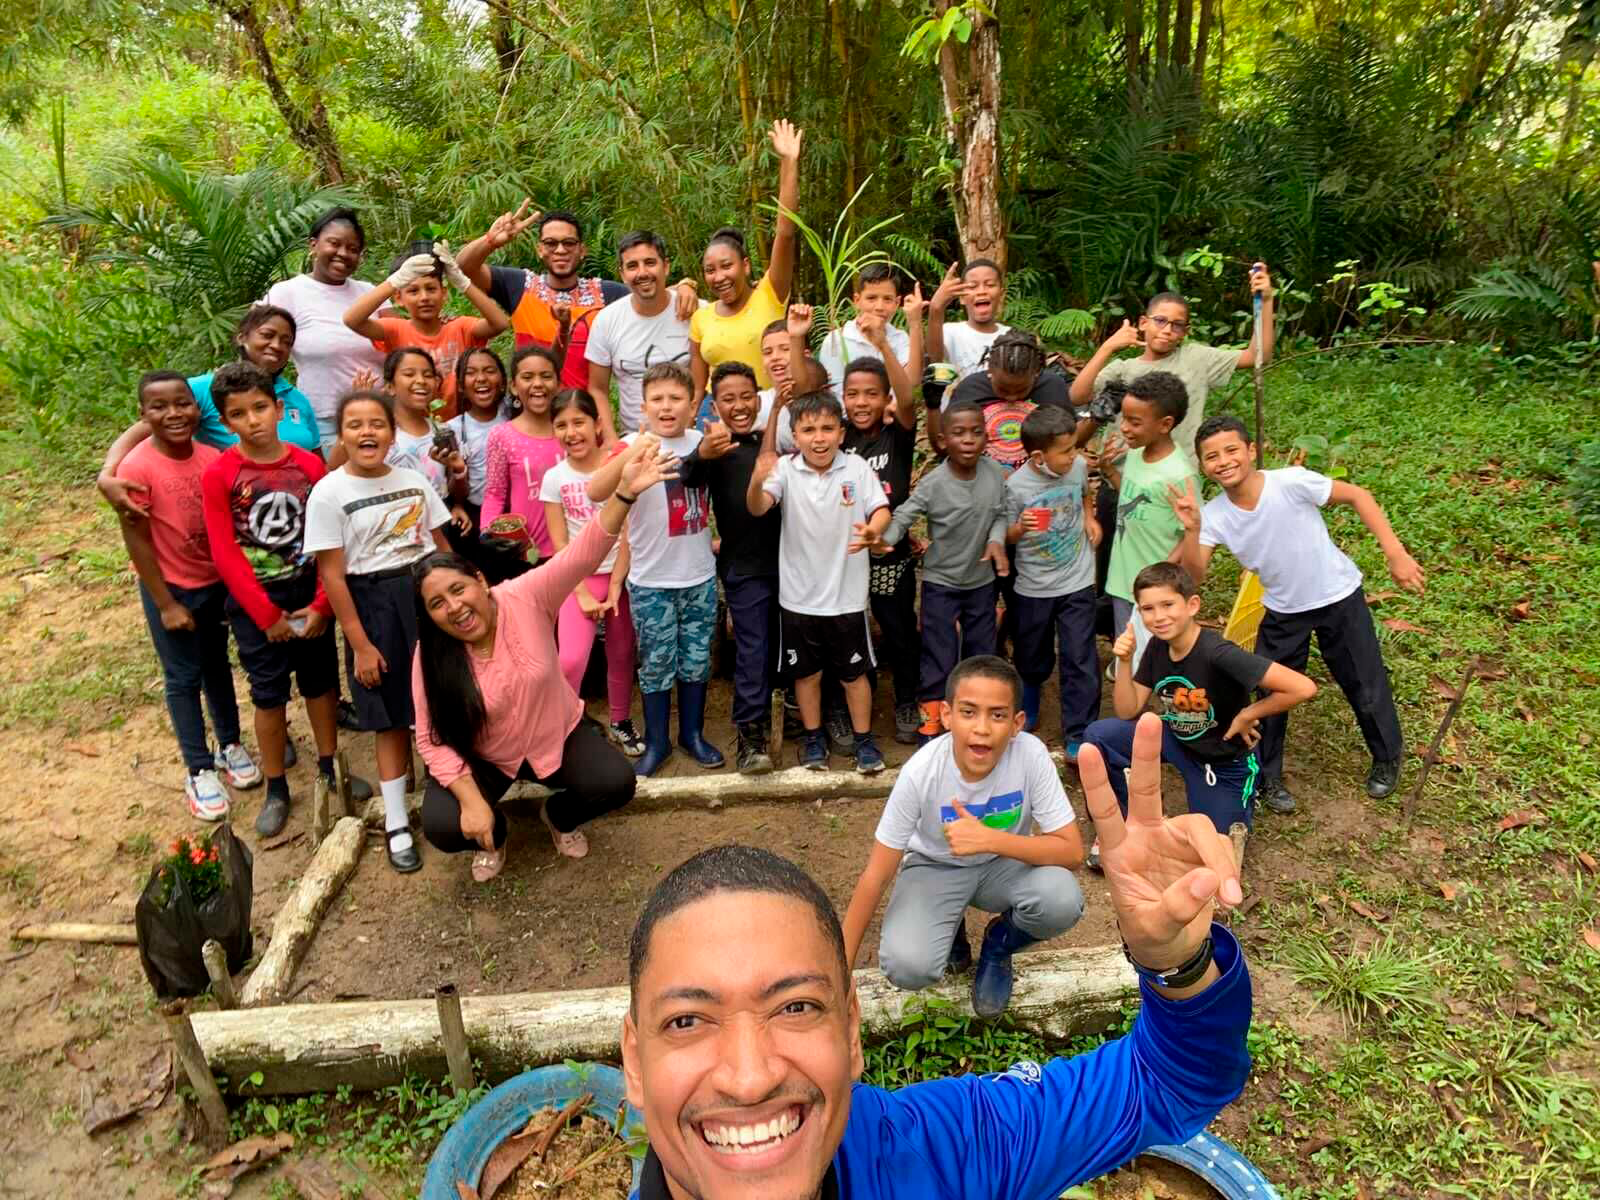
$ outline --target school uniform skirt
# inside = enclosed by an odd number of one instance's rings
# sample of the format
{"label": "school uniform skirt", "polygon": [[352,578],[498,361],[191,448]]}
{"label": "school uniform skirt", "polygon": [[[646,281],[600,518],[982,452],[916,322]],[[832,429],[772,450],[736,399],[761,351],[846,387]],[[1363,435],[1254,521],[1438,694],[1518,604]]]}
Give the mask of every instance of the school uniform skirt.
{"label": "school uniform skirt", "polygon": [[347,586],[367,637],[383,657],[385,667],[376,687],[368,688],[355,677],[354,652],[348,640],[344,641],[346,669],[350,681],[352,701],[362,730],[374,731],[409,728],[415,723],[411,684],[412,661],[418,637],[411,567],[407,565],[371,573],[346,575]]}

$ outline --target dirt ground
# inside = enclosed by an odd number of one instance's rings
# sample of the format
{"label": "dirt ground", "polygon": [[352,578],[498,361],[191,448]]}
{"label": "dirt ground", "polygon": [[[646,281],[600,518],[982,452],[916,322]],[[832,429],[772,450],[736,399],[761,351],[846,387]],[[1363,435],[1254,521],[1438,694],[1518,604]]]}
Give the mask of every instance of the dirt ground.
{"label": "dirt ground", "polygon": [[[9,546],[0,579],[1,762],[8,764],[0,804],[0,917],[7,929],[42,921],[131,922],[136,898],[162,846],[192,825],[181,796],[181,768],[131,581],[112,568],[95,574],[61,553],[78,538],[105,541],[105,521],[81,493],[71,498],[59,522]],[[446,980],[468,995],[623,983],[626,936],[644,895],[663,872],[704,846],[734,840],[762,845],[796,859],[817,877],[842,911],[867,850],[882,803],[845,800],[615,815],[588,827],[591,855],[581,862],[559,858],[530,806],[513,811],[509,863],[501,878],[485,888],[471,882],[465,861],[424,848],[422,872],[401,878],[387,866],[381,840],[373,837],[298,975],[294,1002],[425,996]],[[0,949],[0,1009],[14,1030],[0,1049],[0,1195],[66,1195],[85,1189],[135,1198],[169,1196],[188,1167],[180,1108],[171,1100],[109,1132],[86,1136],[81,1120],[97,1098],[118,1091],[166,1037],[133,947],[13,941]],[[1300,777],[1322,785],[1315,822],[1266,818],[1252,845],[1246,886],[1262,896],[1293,877],[1307,841],[1324,848],[1346,845],[1368,819],[1356,789],[1357,746],[1340,744]],[[262,935],[312,854],[308,837],[256,854],[254,926]],[[1325,1018],[1272,971],[1258,968],[1258,1013],[1291,1020],[1313,1033]],[[1103,945],[1116,937],[1102,879],[1080,872],[1089,905],[1084,922],[1055,945]],[[296,802],[288,832],[307,828],[313,756],[305,717],[290,710],[302,764],[290,773]],[[725,683],[714,688],[708,735],[732,757]],[[252,847],[259,789],[235,796],[235,828]],[[875,718],[891,764],[908,754],[894,743],[884,681]],[[348,736],[354,769],[372,778],[371,738]],[[242,1180],[234,1196],[265,1196],[269,1181],[260,1173]],[[674,775],[697,771],[680,753],[667,768]],[[1069,771],[1068,790],[1081,814],[1082,794]],[[1051,699],[1041,728],[1056,727]],[[1230,1109],[1218,1131],[1243,1118]],[[1238,925],[1248,946],[1249,916]]]}

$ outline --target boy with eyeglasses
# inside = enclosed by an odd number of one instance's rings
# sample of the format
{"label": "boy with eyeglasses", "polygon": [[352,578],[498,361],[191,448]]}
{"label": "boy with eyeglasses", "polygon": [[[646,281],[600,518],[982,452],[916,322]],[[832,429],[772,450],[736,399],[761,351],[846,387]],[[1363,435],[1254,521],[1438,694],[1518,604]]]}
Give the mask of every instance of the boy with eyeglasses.
{"label": "boy with eyeglasses", "polygon": [[[1253,367],[1257,351],[1253,343],[1241,350],[1215,347],[1185,341],[1191,323],[1189,302],[1176,292],[1162,292],[1151,298],[1136,327],[1127,320],[1105,340],[1070,385],[1071,401],[1081,408],[1112,385],[1125,387],[1153,370],[1175,374],[1185,385],[1188,399],[1188,414],[1171,434],[1174,443],[1189,462],[1194,465],[1194,434],[1204,419],[1209,391],[1227,381],[1235,369]],[[1249,273],[1249,290],[1262,295],[1262,362],[1270,360],[1274,342],[1274,296],[1270,274],[1263,263]],[[1121,350],[1135,348],[1144,350],[1140,357],[1112,360]]]}

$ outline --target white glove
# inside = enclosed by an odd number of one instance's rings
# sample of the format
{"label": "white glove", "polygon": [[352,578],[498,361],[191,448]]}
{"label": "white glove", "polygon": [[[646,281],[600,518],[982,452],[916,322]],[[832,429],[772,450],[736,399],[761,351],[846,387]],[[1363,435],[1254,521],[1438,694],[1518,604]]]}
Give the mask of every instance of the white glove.
{"label": "white glove", "polygon": [[436,269],[435,257],[431,254],[417,254],[406,259],[388,278],[386,282],[397,292],[414,282],[432,273]]}
{"label": "white glove", "polygon": [[443,266],[445,276],[449,283],[459,291],[463,292],[473,283],[457,263],[447,241],[438,241],[433,244],[433,254]]}

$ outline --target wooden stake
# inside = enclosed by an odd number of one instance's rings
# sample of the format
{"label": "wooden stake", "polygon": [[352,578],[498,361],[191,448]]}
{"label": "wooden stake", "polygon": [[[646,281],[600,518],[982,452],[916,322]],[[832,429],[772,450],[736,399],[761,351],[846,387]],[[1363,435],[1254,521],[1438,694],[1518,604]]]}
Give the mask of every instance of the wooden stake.
{"label": "wooden stake", "polygon": [[441,1035],[453,1088],[458,1096],[476,1086],[464,1026],[459,995],[454,983],[445,983],[437,987],[435,995]]}
{"label": "wooden stake", "polygon": [[238,1007],[237,997],[227,962],[226,952],[220,943],[213,939],[207,939],[202,948],[202,957],[211,982],[212,993],[220,1009],[229,1010]]}
{"label": "wooden stake", "polygon": [[130,925],[71,923],[46,923],[21,926],[11,935],[16,940],[96,942],[112,944],[137,945],[136,926]]}
{"label": "wooden stake", "polygon": [[343,817],[355,814],[354,802],[351,792],[351,775],[345,750],[339,748],[334,757],[334,794],[330,799],[331,821],[335,822]]}
{"label": "wooden stake", "polygon": [[329,811],[330,805],[329,797],[330,789],[326,780],[319,771],[314,784],[311,829],[312,841],[319,846],[328,834],[331,826]]}
{"label": "wooden stake", "polygon": [[1474,657],[1468,663],[1463,677],[1434,737],[1425,754],[1415,786],[1404,807],[1403,822],[1408,832],[1412,826],[1416,809],[1439,750],[1463,702],[1469,687],[1479,667],[1478,659]]}
{"label": "wooden stake", "polygon": [[206,1143],[214,1150],[227,1144],[229,1131],[228,1112],[206,1058],[196,1037],[184,1002],[180,1000],[166,1005],[162,1010],[172,1038],[176,1055],[195,1094],[206,1126]]}

